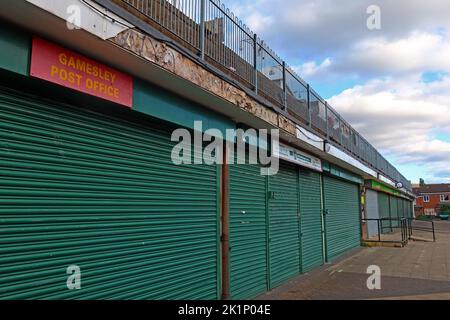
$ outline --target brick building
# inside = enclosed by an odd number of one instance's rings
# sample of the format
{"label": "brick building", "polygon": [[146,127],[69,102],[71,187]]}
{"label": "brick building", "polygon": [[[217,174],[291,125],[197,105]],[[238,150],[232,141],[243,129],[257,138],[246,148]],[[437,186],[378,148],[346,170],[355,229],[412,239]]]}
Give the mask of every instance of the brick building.
{"label": "brick building", "polygon": [[434,216],[439,214],[439,208],[441,204],[450,203],[450,184],[429,184],[412,189],[414,193],[417,197],[415,207],[416,214],[434,215]]}

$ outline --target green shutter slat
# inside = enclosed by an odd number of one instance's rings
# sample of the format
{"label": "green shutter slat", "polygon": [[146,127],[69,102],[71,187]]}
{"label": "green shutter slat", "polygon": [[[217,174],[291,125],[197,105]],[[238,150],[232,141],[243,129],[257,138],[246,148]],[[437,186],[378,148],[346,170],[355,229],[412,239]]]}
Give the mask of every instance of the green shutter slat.
{"label": "green shutter slat", "polygon": [[[0,299],[218,299],[218,242],[217,213],[219,193],[217,167],[204,165],[176,166],[171,163],[171,151],[174,143],[170,141],[170,132],[153,128],[152,123],[146,126],[47,101],[0,92]],[[81,268],[82,290],[68,290],[66,269],[70,265],[77,265]]]}
{"label": "green shutter slat", "polygon": [[391,232],[391,227],[390,214],[389,195],[386,194],[381,192],[378,192],[378,201],[379,215],[381,219],[389,219],[387,220],[382,220],[381,225],[381,232],[383,233],[387,233]]}
{"label": "green shutter slat", "polygon": [[353,248],[360,246],[360,221],[359,198],[359,185],[327,176],[324,176],[324,197],[325,207],[328,211],[326,218],[326,228],[327,256],[329,261],[331,261]]}
{"label": "green shutter slat", "polygon": [[[392,218],[393,219],[397,219],[398,217],[398,204],[397,197],[393,196],[390,196],[390,214]],[[394,228],[398,228],[399,226],[399,222],[398,220],[392,220],[392,225]]]}
{"label": "green shutter slat", "polygon": [[282,162],[277,174],[269,177],[269,191],[274,193],[274,198],[269,200],[269,206],[270,228],[269,234],[270,238],[269,245],[270,250],[269,254],[270,260],[270,287],[272,288],[280,284],[290,278],[297,275],[300,271],[300,236],[299,213],[298,170],[296,166],[290,165]]}
{"label": "green shutter slat", "polygon": [[398,210],[397,215],[399,219],[402,219],[404,216],[404,204],[402,199],[400,198],[397,199],[398,203]]}
{"label": "green shutter slat", "polygon": [[267,267],[267,237],[266,196],[267,192],[266,177],[261,175],[260,166],[256,165],[240,165],[236,164],[229,167],[229,200],[230,222],[230,285],[231,297],[234,299],[248,299],[253,297],[266,291],[268,286],[267,281],[268,276]]}
{"label": "green shutter slat", "polygon": [[299,179],[300,189],[300,203],[301,225],[302,239],[301,237],[302,269],[303,272],[307,272],[323,263],[323,251],[322,228],[321,205],[321,189],[320,174],[312,171],[300,169]]}

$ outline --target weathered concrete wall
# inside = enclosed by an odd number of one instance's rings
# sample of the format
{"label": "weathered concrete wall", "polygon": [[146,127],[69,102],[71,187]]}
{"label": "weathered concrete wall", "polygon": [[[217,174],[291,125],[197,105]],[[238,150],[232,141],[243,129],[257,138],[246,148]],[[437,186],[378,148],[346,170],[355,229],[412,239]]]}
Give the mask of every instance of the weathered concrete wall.
{"label": "weathered concrete wall", "polygon": [[110,40],[125,49],[163,68],[168,71],[181,77],[222,98],[270,124],[279,128],[295,136],[296,134],[296,127],[294,123],[284,116],[257,102],[244,91],[234,86],[210,72],[186,56],[182,54],[163,43],[134,29],[129,29],[119,34],[114,38]]}

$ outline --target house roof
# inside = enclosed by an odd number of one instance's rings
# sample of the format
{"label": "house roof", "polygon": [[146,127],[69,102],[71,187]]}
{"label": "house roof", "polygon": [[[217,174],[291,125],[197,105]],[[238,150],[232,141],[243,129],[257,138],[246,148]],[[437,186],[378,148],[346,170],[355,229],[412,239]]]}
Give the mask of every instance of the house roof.
{"label": "house roof", "polygon": [[424,194],[443,193],[450,193],[450,184],[428,184],[417,188],[413,188],[413,190],[414,194],[419,195]]}

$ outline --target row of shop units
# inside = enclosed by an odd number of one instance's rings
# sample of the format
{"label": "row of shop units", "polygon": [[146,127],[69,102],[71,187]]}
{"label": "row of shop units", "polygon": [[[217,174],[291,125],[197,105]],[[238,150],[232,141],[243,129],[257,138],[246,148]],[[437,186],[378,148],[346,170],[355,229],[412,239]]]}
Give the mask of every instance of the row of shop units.
{"label": "row of shop units", "polygon": [[[211,128],[235,128],[237,123],[153,85],[134,79],[132,109],[29,76],[31,37],[19,32],[8,35],[7,41],[1,41],[0,76],[0,299],[250,299],[298,275],[339,257],[361,245],[361,198],[362,178],[324,161],[316,171],[289,161],[281,161],[278,175],[262,176],[260,165],[177,165],[172,162],[171,153],[176,143],[170,138],[174,129],[184,127],[191,131],[194,120],[201,120]],[[71,270],[78,270],[79,287],[68,287]]]}
{"label": "row of shop units", "polygon": [[410,220],[414,218],[413,202],[412,199],[402,195],[396,190],[382,185],[375,181],[370,180],[366,181],[365,190],[365,208],[364,206],[366,220],[364,222],[364,232],[367,232],[367,239],[372,239],[376,237],[380,234],[399,232],[398,228],[400,228],[402,219]]}
{"label": "row of shop units", "polygon": [[[117,118],[90,111],[83,106],[71,106],[3,89],[0,93],[0,152],[1,156],[0,205],[0,297],[6,299],[63,299],[68,298],[91,299],[221,299],[221,165],[174,165],[170,156],[175,143],[171,141],[171,130],[164,129],[159,122],[135,123],[132,118]],[[360,192],[358,183],[307,169],[282,161],[279,174],[262,177],[259,165],[229,165],[229,278],[231,299],[251,298],[302,272],[306,272],[360,245]],[[81,290],[68,290],[66,268],[71,265],[80,266],[82,285]],[[327,208],[329,214],[323,215],[323,208]]]}

